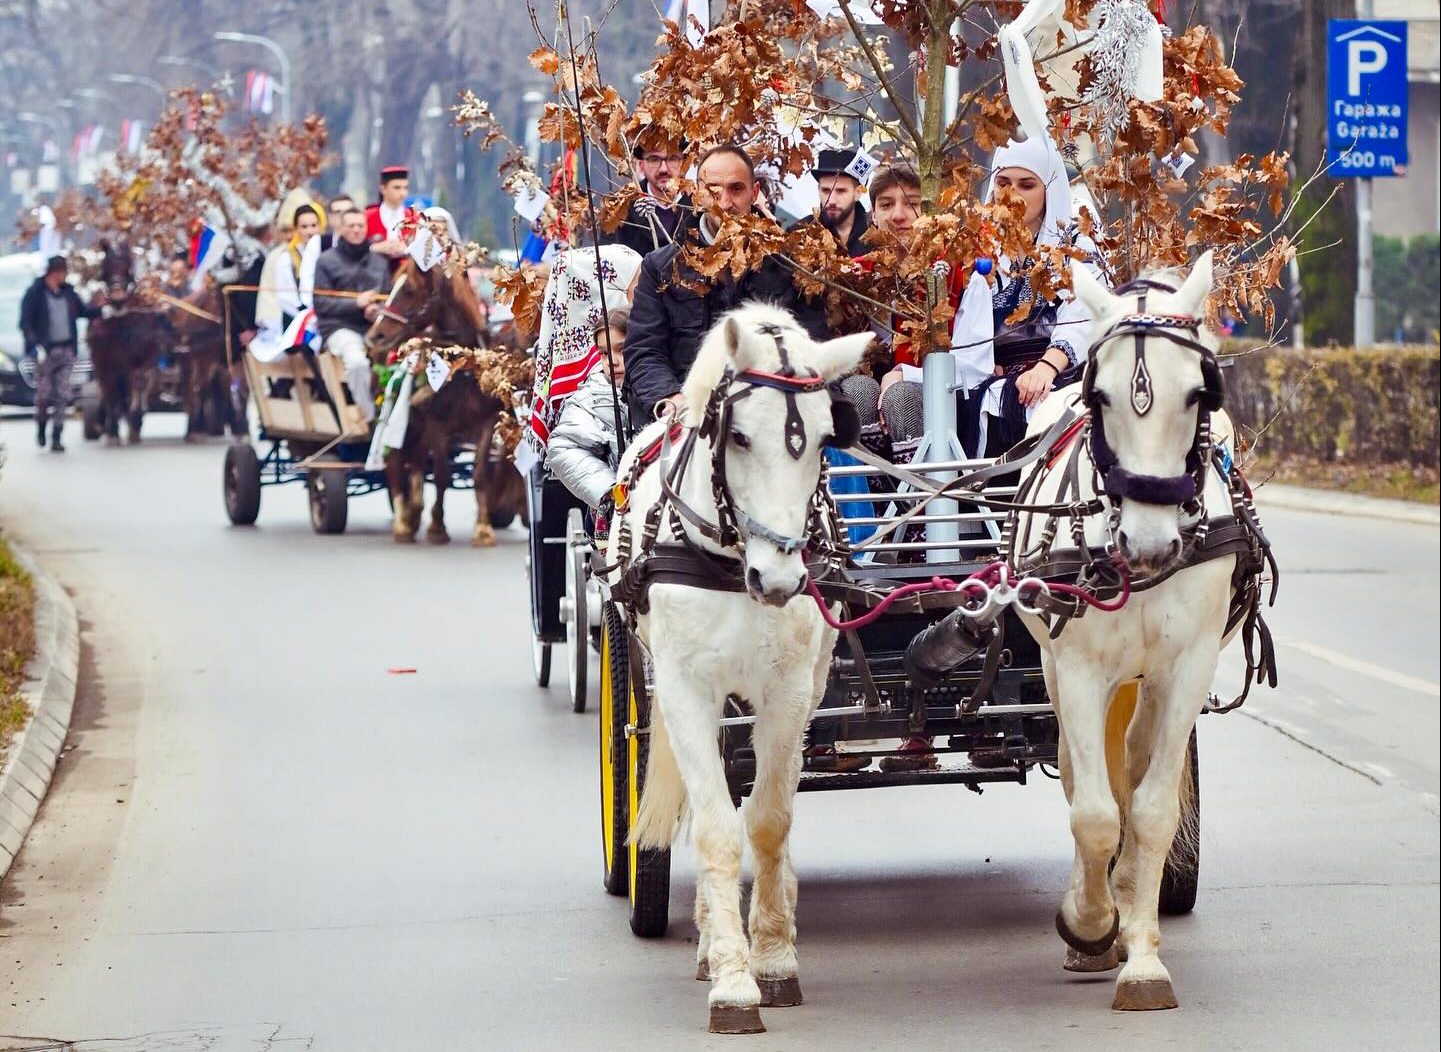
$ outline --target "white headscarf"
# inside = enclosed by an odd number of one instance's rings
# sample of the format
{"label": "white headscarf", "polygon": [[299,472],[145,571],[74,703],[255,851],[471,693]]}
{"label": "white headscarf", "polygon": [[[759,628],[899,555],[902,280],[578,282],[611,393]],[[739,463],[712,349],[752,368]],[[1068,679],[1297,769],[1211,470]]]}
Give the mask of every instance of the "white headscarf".
{"label": "white headscarf", "polygon": [[451,214],[444,207],[433,206],[424,210],[422,214],[426,220],[443,220],[447,225],[447,234],[453,240],[457,240],[459,236],[459,230]]}
{"label": "white headscarf", "polygon": [[1063,159],[1049,138],[1045,136],[1035,136],[1021,142],[1010,141],[995,153],[985,197],[986,204],[992,202],[996,195],[996,173],[1005,168],[1017,167],[1032,172],[1045,184],[1046,207],[1037,243],[1044,245],[1060,245],[1073,218],[1070,187]]}

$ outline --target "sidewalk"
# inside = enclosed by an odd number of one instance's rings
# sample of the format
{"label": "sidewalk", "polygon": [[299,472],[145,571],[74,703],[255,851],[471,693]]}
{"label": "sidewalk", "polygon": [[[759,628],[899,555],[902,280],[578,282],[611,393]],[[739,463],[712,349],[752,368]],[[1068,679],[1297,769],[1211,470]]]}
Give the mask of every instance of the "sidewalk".
{"label": "sidewalk", "polygon": [[4,877],[19,853],[49,787],[68,731],[76,690],[79,656],[79,630],[76,609],[64,589],[23,550],[16,550],[16,556],[33,580],[36,651],[27,669],[29,679],[22,690],[33,714],[27,726],[12,741],[9,760],[0,774],[0,880]]}
{"label": "sidewalk", "polygon": [[1257,488],[1255,495],[1256,502],[1262,510],[1269,507],[1329,514],[1369,517],[1421,525],[1441,526],[1441,510],[1436,506],[1407,501],[1376,498],[1355,494],[1269,483]]}

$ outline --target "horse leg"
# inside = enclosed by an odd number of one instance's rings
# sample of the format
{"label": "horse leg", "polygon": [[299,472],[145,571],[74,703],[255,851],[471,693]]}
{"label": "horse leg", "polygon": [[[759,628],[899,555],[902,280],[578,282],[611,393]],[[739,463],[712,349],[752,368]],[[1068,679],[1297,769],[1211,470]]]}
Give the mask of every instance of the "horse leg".
{"label": "horse leg", "polygon": [[709,982],[711,978],[709,966],[709,950],[711,938],[711,926],[706,896],[699,893],[699,887],[695,896],[693,919],[698,932],[697,941],[697,951],[696,980]]}
{"label": "horse leg", "polygon": [[102,387],[102,402],[105,414],[105,444],[109,446],[120,446],[120,423],[125,414],[124,376],[111,374],[107,384]]}
{"label": "horse leg", "polygon": [[424,491],[425,471],[423,454],[414,459],[407,459],[405,466],[405,496],[404,505],[407,531],[412,538],[419,532],[424,510]]}
{"label": "horse leg", "polygon": [[1205,694],[1215,673],[1218,651],[1214,644],[1205,644],[1198,632],[1196,643],[1158,674],[1147,676],[1147,704],[1156,707],[1149,743],[1136,740],[1137,747],[1149,744],[1143,772],[1132,796],[1128,834],[1135,844],[1131,874],[1133,900],[1124,934],[1125,965],[1118,977],[1113,1008],[1119,1010],[1145,1010],[1178,1007],[1168,971],[1159,959],[1158,901],[1164,865],[1175,838],[1180,814],[1181,779],[1187,760],[1187,744]]}
{"label": "horse leg", "polygon": [[193,354],[186,354],[181,357],[180,368],[180,386],[182,394],[182,406],[186,421],[185,442],[190,443],[196,440],[198,430],[198,413],[200,402],[198,396],[198,377],[200,373]]}
{"label": "horse leg", "polygon": [[406,510],[406,503],[408,498],[407,477],[402,451],[395,450],[385,454],[384,465],[387,488],[391,498],[392,512],[392,538],[398,543],[413,543],[415,539],[415,530],[407,528],[409,519]]}
{"label": "horse leg", "polygon": [[754,726],[754,743],[757,766],[755,783],[744,811],[754,858],[755,876],[750,905],[751,971],[760,988],[764,1007],[787,1007],[802,1004],[794,918],[797,887],[788,847],[795,795],[801,769],[801,751],[805,727],[813,706],[813,683],[805,682],[772,692],[765,700],[765,710]]}
{"label": "horse leg", "polygon": [[692,818],[692,833],[698,858],[697,897],[704,897],[709,933],[707,956],[711,986],[709,997],[711,1031],[718,1033],[752,1033],[764,1031],[759,1014],[761,991],[750,971],[749,946],[742,925],[740,907],[740,870],[744,831],[740,815],[732,803],[717,743],[716,704],[707,691],[663,649],[657,646],[655,663],[656,699],[662,709],[665,728],[689,802]]}
{"label": "horse leg", "polygon": [[145,409],[149,398],[154,374],[151,369],[137,369],[132,374],[128,411],[128,443],[138,445],[141,441],[141,434]]}
{"label": "horse leg", "polygon": [[1070,783],[1070,824],[1076,846],[1071,884],[1056,917],[1057,930],[1065,942],[1083,955],[1094,957],[1105,954],[1113,945],[1119,929],[1119,918],[1109,886],[1108,871],[1120,838],[1120,812],[1109,783],[1104,750],[1105,719],[1112,686],[1093,670],[1084,656],[1066,651],[1058,655],[1055,685],[1060,690],[1053,700],[1065,732],[1067,778]]}
{"label": "horse leg", "polygon": [[427,541],[437,544],[446,544],[451,541],[444,522],[444,502],[446,493],[451,484],[451,477],[448,436],[442,435],[432,443],[430,452],[435,491],[430,524],[426,534]]}
{"label": "horse leg", "polygon": [[489,547],[496,543],[495,531],[490,520],[490,488],[492,481],[489,456],[496,420],[493,416],[478,432],[476,439],[473,479],[477,518],[471,541],[473,547]]}

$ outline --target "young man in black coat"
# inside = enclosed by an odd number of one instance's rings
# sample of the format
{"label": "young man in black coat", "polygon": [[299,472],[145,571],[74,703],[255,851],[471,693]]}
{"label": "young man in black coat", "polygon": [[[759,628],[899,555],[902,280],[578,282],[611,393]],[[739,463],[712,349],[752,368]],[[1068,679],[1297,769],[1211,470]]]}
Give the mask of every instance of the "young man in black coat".
{"label": "young man in black coat", "polygon": [[45,447],[47,420],[53,414],[51,450],[63,453],[62,431],[71,396],[71,376],[78,349],[78,318],[94,319],[100,315],[101,307],[86,306],[67,279],[68,269],[66,258],[58,255],[50,258],[44,275],[36,279],[24,295],[19,313],[26,357],[39,358],[39,348],[46,350],[44,360],[38,362],[36,371],[35,412],[38,446]]}
{"label": "young man in black coat", "polygon": [[[794,286],[791,270],[781,258],[772,255],[736,280],[728,272],[708,281],[678,259],[685,244],[696,239],[708,245],[713,239],[706,214],[698,210],[694,222],[685,226],[682,240],[647,255],[640,270],[625,348],[626,394],[637,426],[658,417],[669,407],[680,411],[682,382],[695,359],[702,337],[722,314],[749,301],[765,301],[788,309],[815,339],[828,337],[823,306],[801,297]],[[703,155],[698,172],[700,205],[742,216],[754,209],[760,196],[752,161],[742,149],[732,146],[719,146]],[[708,286],[702,295],[686,285]]]}
{"label": "young man in black coat", "polygon": [[820,211],[818,216],[803,219],[795,225],[818,222],[831,232],[848,256],[855,258],[866,254],[871,248],[862,240],[870,228],[870,216],[861,201],[861,182],[847,170],[858,153],[854,150],[821,150],[819,159],[811,173],[818,183],[820,192]]}

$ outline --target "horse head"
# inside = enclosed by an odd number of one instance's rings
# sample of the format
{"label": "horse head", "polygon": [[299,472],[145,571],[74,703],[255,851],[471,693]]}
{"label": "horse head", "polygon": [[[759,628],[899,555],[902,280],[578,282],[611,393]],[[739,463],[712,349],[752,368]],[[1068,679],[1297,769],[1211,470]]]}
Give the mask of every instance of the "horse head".
{"label": "horse head", "polygon": [[133,261],[128,243],[122,241],[117,246],[106,240],[100,242],[99,247],[103,253],[100,265],[100,276],[109,298],[112,303],[120,304],[125,302],[134,283]]}
{"label": "horse head", "polygon": [[1209,456],[1211,414],[1221,409],[1223,389],[1215,352],[1219,342],[1204,326],[1205,303],[1212,287],[1212,254],[1203,254],[1183,282],[1155,274],[1110,292],[1078,264],[1071,267],[1075,293],[1091,310],[1099,336],[1093,342],[1083,384],[1083,398],[1090,413],[1090,451],[1104,490],[1115,510],[1116,539],[1129,563],[1145,571],[1162,571],[1182,555],[1181,515],[1193,518],[1203,511],[1202,499]]}
{"label": "horse head", "polygon": [[482,340],[483,320],[464,269],[438,264],[423,272],[413,260],[407,260],[397,273],[390,291],[365,336],[366,346],[372,357],[384,356],[411,338],[434,328],[439,339],[464,346],[479,347]]}
{"label": "horse head", "polygon": [[698,438],[710,447],[712,471],[708,480],[695,476],[692,485],[705,485],[716,502],[722,535],[741,552],[746,589],[753,598],[770,605],[783,605],[804,587],[807,573],[802,553],[812,528],[813,501],[819,486],[823,446],[833,439],[836,427],[828,383],[854,370],[872,339],[868,332],[815,342],[786,310],[755,302],[728,313],[705,337],[683,387],[687,419],[698,423]]}

